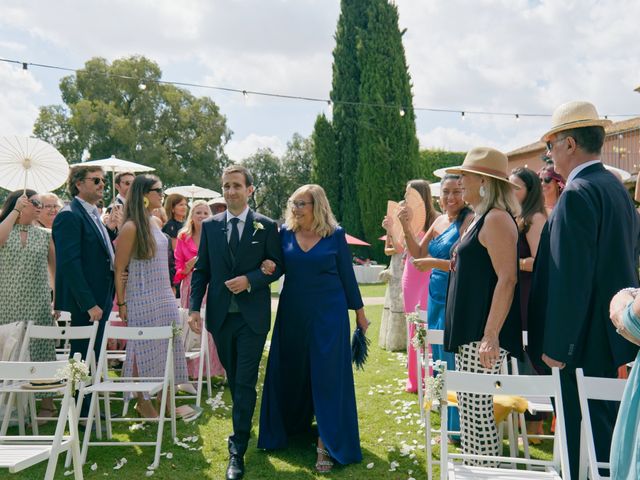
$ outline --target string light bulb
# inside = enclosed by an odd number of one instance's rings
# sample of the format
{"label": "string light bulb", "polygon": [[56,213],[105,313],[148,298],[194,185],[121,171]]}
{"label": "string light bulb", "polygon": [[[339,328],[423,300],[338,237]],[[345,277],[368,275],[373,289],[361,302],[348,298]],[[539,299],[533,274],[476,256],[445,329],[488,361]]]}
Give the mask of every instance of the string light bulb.
{"label": "string light bulb", "polygon": [[22,64],[22,69],[24,70],[28,70],[28,63],[24,62]]}
{"label": "string light bulb", "polygon": [[461,118],[464,122],[465,118],[465,113],[463,110],[461,113]]}
{"label": "string light bulb", "polygon": [[520,118],[519,114],[516,113],[515,116],[515,120],[518,121],[520,120]]}

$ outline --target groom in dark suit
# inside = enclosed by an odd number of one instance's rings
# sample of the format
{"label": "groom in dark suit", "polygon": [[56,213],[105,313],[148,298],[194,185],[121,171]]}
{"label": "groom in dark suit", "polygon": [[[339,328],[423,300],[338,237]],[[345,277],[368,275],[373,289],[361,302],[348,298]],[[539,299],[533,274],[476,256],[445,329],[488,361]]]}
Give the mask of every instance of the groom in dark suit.
{"label": "groom in dark suit", "polygon": [[[227,439],[230,456],[226,476],[228,480],[241,479],[244,474],[244,458],[250,435],[252,419],[255,407],[258,370],[266,338],[271,322],[271,301],[269,284],[282,274],[282,254],[276,222],[251,210],[248,205],[248,200],[254,189],[252,176],[245,167],[233,165],[224,170],[222,177],[222,187],[228,210],[203,222],[198,257],[192,277],[189,326],[197,333],[201,332],[202,322],[200,311],[203,299],[208,285],[206,308],[206,328],[213,336],[221,362],[226,371],[233,402],[232,410],[233,434]],[[268,258],[277,266],[273,275],[265,275],[261,269],[261,263]]]}
{"label": "groom in dark suit", "polygon": [[[54,221],[52,228],[56,257],[55,288],[55,309],[71,312],[71,326],[86,326],[99,321],[94,350],[97,362],[105,326],[112,308],[114,293],[113,262],[114,252],[109,233],[101,221],[96,204],[103,196],[105,182],[103,170],[99,167],[78,165],[71,168],[67,182],[67,188],[73,200],[59,212]],[[88,345],[88,340],[71,340],[71,356],[79,351],[84,359]],[[86,396],[83,403],[81,415],[85,417],[88,413],[90,396]]]}
{"label": "groom in dark suit", "polygon": [[[580,430],[581,419],[575,372],[576,368],[583,368],[585,375],[616,378],[618,367],[634,359],[638,348],[618,335],[609,318],[609,303],[614,294],[622,288],[638,286],[638,266],[640,222],[628,192],[619,180],[602,166],[600,155],[605,136],[604,126],[611,122],[599,119],[595,106],[587,102],[570,102],[557,108],[552,117],[553,128],[543,136],[556,171],[567,179],[566,186],[543,230],[536,258],[529,304],[529,346],[532,360],[542,366],[560,367],[571,476],[578,477]],[[590,410],[598,461],[607,461],[618,407],[612,402],[592,402]]]}

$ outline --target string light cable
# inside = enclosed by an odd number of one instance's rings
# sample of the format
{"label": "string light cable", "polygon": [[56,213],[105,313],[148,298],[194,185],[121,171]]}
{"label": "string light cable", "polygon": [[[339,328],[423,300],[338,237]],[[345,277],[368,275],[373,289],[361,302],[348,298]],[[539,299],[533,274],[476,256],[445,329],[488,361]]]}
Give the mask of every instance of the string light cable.
{"label": "string light cable", "polygon": [[[141,78],[104,72],[105,77],[136,81],[139,89],[144,91],[149,83],[220,91],[241,94],[245,99],[250,95],[271,98],[323,103],[331,107],[337,104],[345,106],[393,109],[397,111],[400,117],[404,117],[410,107],[398,104],[374,103],[339,100],[308,96],[259,91],[246,89],[211,85],[182,81]],[[536,117],[540,118],[551,117],[551,114],[490,111],[480,110],[464,110],[452,108],[436,108],[415,106],[412,111],[422,111],[436,113],[447,113],[460,115],[463,121],[468,115],[483,116],[494,116],[513,117],[517,122],[524,117]],[[86,71],[82,69],[75,69],[56,65],[28,62],[0,57],[0,62],[20,65],[24,71],[31,67],[63,71],[77,74]],[[640,114],[609,114],[604,116],[605,120],[611,117],[627,118],[640,116]]]}

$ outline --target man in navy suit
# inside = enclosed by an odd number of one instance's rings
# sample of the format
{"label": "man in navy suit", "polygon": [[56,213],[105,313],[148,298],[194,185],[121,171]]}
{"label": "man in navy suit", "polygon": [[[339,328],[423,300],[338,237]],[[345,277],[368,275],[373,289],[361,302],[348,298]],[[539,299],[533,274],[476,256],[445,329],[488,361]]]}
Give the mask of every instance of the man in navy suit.
{"label": "man in navy suit", "polygon": [[[71,312],[71,326],[87,326],[96,321],[99,325],[94,350],[97,359],[105,326],[112,308],[114,293],[113,265],[114,251],[108,231],[100,220],[96,204],[102,198],[105,182],[102,168],[78,165],[71,168],[67,182],[67,188],[73,200],[59,212],[54,221],[52,231],[56,255],[55,292],[55,309]],[[71,355],[79,351],[84,359],[88,345],[88,340],[75,340],[71,342]],[[82,409],[82,416],[88,415],[89,401],[84,401]]]}
{"label": "man in navy suit", "polygon": [[[625,287],[638,286],[638,264],[640,228],[639,218],[629,195],[622,183],[602,165],[600,155],[605,136],[604,126],[611,122],[599,119],[595,106],[587,102],[570,102],[557,108],[552,117],[553,128],[543,136],[556,171],[567,179],[566,186],[543,230],[536,258],[529,305],[529,343],[532,360],[542,366],[560,367],[571,476],[577,478],[579,461],[580,423],[581,419],[575,372],[575,368],[583,368],[585,375],[616,378],[618,367],[634,359],[638,348],[618,335],[609,319],[609,303],[615,293]],[[617,413],[617,406],[611,402],[594,402],[590,410],[598,461],[608,461],[612,433]]]}
{"label": "man in navy suit", "polygon": [[[248,199],[254,190],[252,176],[246,168],[234,164],[224,170],[222,177],[223,194],[228,206],[228,211],[216,215],[203,223],[197,262],[192,277],[190,305],[190,327],[197,333],[201,333],[202,323],[200,311],[207,286],[206,319],[207,330],[212,333],[222,365],[225,369],[233,401],[232,411],[233,433],[227,441],[230,455],[226,476],[228,480],[241,479],[244,474],[244,458],[250,435],[252,419],[255,407],[258,370],[266,338],[271,322],[271,301],[269,284],[282,274],[282,254],[276,222],[251,210],[248,205]],[[273,275],[266,275],[261,268],[262,262],[268,259],[273,261],[276,267]]]}

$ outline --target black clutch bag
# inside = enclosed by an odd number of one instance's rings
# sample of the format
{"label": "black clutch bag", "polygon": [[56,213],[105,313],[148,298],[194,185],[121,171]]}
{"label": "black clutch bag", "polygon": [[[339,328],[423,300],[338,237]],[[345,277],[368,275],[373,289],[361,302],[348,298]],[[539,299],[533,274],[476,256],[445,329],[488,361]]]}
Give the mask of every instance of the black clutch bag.
{"label": "black clutch bag", "polygon": [[366,336],[362,329],[358,326],[355,330],[353,334],[351,343],[352,357],[352,361],[355,365],[357,369],[363,370],[364,364],[368,356],[368,348],[371,341]]}

